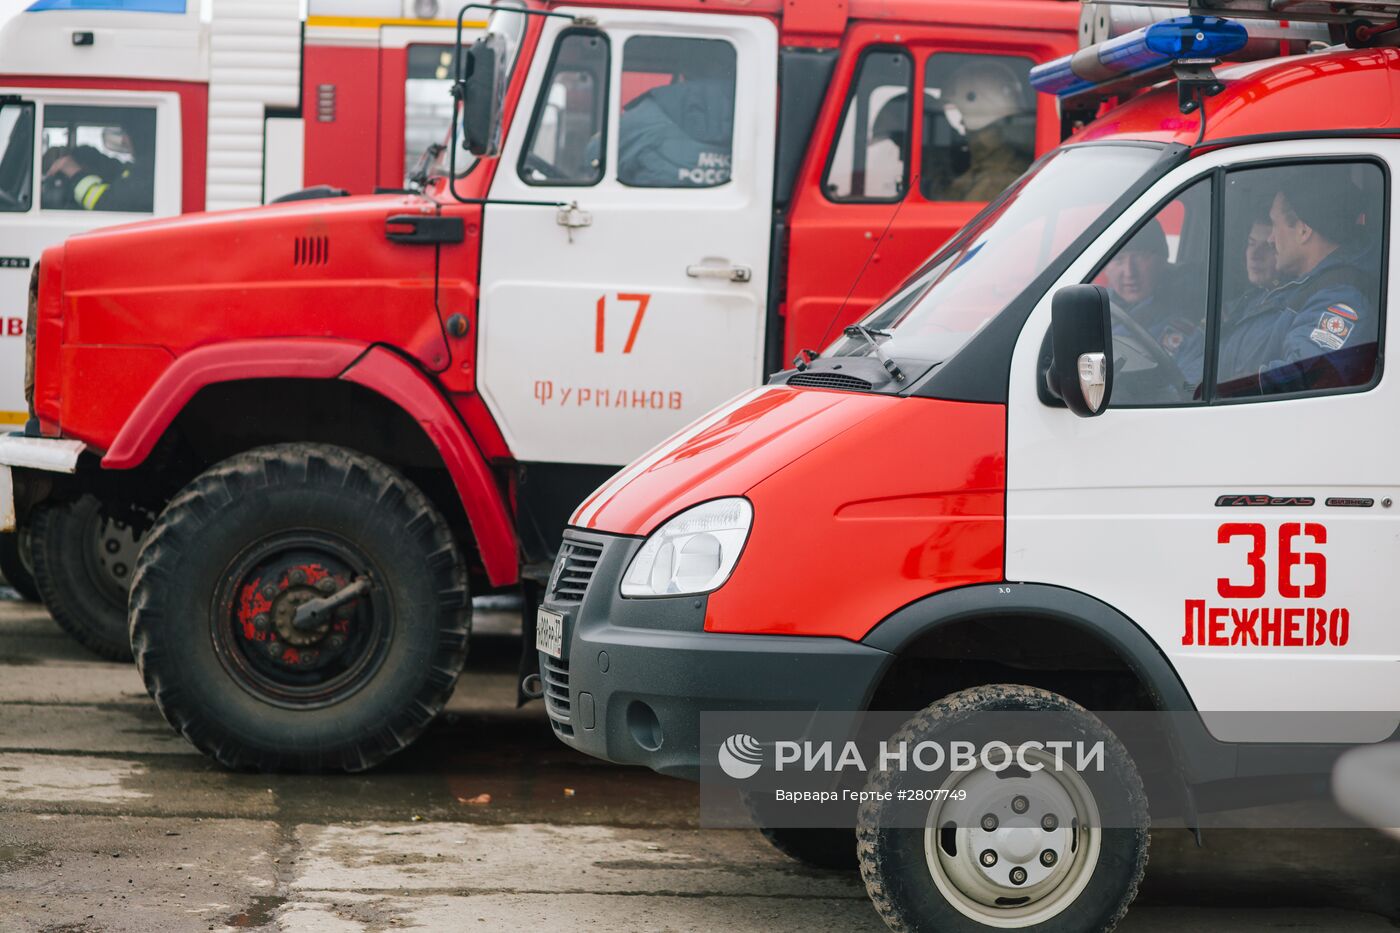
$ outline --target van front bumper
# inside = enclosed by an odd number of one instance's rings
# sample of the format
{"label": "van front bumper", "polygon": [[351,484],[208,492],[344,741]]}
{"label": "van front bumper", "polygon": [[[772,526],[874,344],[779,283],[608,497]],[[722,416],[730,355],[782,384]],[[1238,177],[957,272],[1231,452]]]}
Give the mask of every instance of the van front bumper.
{"label": "van front bumper", "polygon": [[707,599],[703,596],[627,599],[620,596],[619,581],[642,540],[568,530],[559,560],[566,560],[574,547],[597,560],[581,600],[560,599],[552,581],[542,607],[564,615],[563,658],[540,654],[546,706],[556,735],[566,744],[589,755],[622,764],[643,765],[665,774],[698,780],[701,762],[700,713],[724,711],[861,711],[893,655],[840,638],[709,633],[703,629]]}

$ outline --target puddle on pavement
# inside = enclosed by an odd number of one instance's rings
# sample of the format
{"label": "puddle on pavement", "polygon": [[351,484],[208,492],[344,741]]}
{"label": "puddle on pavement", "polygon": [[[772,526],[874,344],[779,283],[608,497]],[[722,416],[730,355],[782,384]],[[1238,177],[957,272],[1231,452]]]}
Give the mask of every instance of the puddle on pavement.
{"label": "puddle on pavement", "polygon": [[286,902],[286,898],[274,895],[252,897],[253,903],[244,910],[219,921],[225,926],[236,928],[257,928],[272,923],[276,913]]}

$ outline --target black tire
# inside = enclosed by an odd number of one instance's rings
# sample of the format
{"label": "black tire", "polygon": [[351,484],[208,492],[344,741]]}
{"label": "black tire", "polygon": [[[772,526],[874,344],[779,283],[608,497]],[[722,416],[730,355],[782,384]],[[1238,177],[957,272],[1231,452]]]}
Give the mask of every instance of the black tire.
{"label": "black tire", "polygon": [[21,555],[21,543],[19,534],[11,532],[0,534],[0,575],[7,584],[19,593],[24,600],[31,602],[41,602],[41,597],[37,585],[25,561]]}
{"label": "black tire", "polygon": [[855,833],[849,828],[771,828],[765,827],[760,829],[761,834],[774,848],[797,861],[814,868],[836,871],[853,871],[858,868]]}
{"label": "black tire", "polygon": [[[133,538],[125,526],[104,514],[100,501],[88,494],[76,500],[46,502],[34,510],[31,517],[31,559],[36,583],[44,603],[57,624],[82,645],[107,660],[128,661],[132,660],[127,621],[128,588],[134,569]],[[117,549],[109,556],[102,544],[111,542]],[[119,539],[127,544],[123,549],[118,544]]]}
{"label": "black tire", "polygon": [[[241,453],[205,471],[168,504],[143,544],[131,600],[131,632],[138,668],[164,717],[194,745],[229,768],[271,771],[365,770],[412,744],[445,705],[465,660],[471,625],[466,568],[449,528],[424,494],[397,472],[370,457],[327,445],[283,444]],[[368,577],[372,589],[341,606],[315,633],[294,631],[288,613],[318,593],[330,595]]]}
{"label": "black tire", "polygon": [[[913,717],[890,739],[891,743],[949,742],[951,737],[977,734],[970,722],[987,723],[986,713],[1057,712],[1050,729],[1065,730],[1057,736],[1031,731],[1015,734],[1015,725],[1002,737],[1013,747],[1038,735],[1040,742],[1068,736],[1103,742],[1106,767],[1097,775],[1090,769],[1079,775],[1103,821],[1096,841],[1086,845],[1083,830],[1069,830],[1069,836],[1079,842],[1044,871],[1066,871],[1061,882],[1044,881],[1044,902],[997,900],[979,905],[958,890],[954,871],[934,867],[948,854],[950,861],[979,854],[979,844],[956,846],[957,833],[969,829],[978,818],[964,809],[962,830],[931,809],[939,804],[900,802],[900,791],[941,786],[949,772],[873,771],[866,790],[891,795],[891,800],[866,799],[860,806],[857,829],[859,865],[873,904],[890,929],[902,933],[988,933],[996,929],[1027,929],[1042,933],[1101,933],[1113,930],[1133,900],[1147,863],[1147,803],[1135,764],[1119,740],[1098,718],[1060,695],[1020,685],[991,685],[963,691],[940,700]],[[1009,859],[992,861],[1002,869],[1025,873]],[[951,845],[940,831],[925,829],[925,821],[953,834]],[[996,915],[996,925],[977,918],[978,910]],[[935,870],[953,894],[946,894],[934,879]],[[1081,825],[1067,820],[1061,829]]]}

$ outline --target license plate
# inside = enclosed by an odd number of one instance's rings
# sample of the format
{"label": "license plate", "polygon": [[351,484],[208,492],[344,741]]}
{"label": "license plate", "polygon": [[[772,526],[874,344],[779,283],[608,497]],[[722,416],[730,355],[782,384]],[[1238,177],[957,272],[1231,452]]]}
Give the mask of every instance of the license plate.
{"label": "license plate", "polygon": [[537,612],[536,649],[556,658],[562,658],[564,618],[562,614],[541,607]]}

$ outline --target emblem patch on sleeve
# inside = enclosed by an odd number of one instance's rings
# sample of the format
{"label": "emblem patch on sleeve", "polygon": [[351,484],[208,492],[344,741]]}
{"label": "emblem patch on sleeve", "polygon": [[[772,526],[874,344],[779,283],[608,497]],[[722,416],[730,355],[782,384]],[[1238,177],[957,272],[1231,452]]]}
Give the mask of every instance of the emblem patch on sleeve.
{"label": "emblem patch on sleeve", "polygon": [[[1310,340],[1317,345],[1330,350],[1337,350],[1343,347],[1352,330],[1356,319],[1354,311],[1345,305],[1335,305],[1321,315],[1318,325],[1310,334]],[[1340,313],[1343,308],[1347,314]]]}

